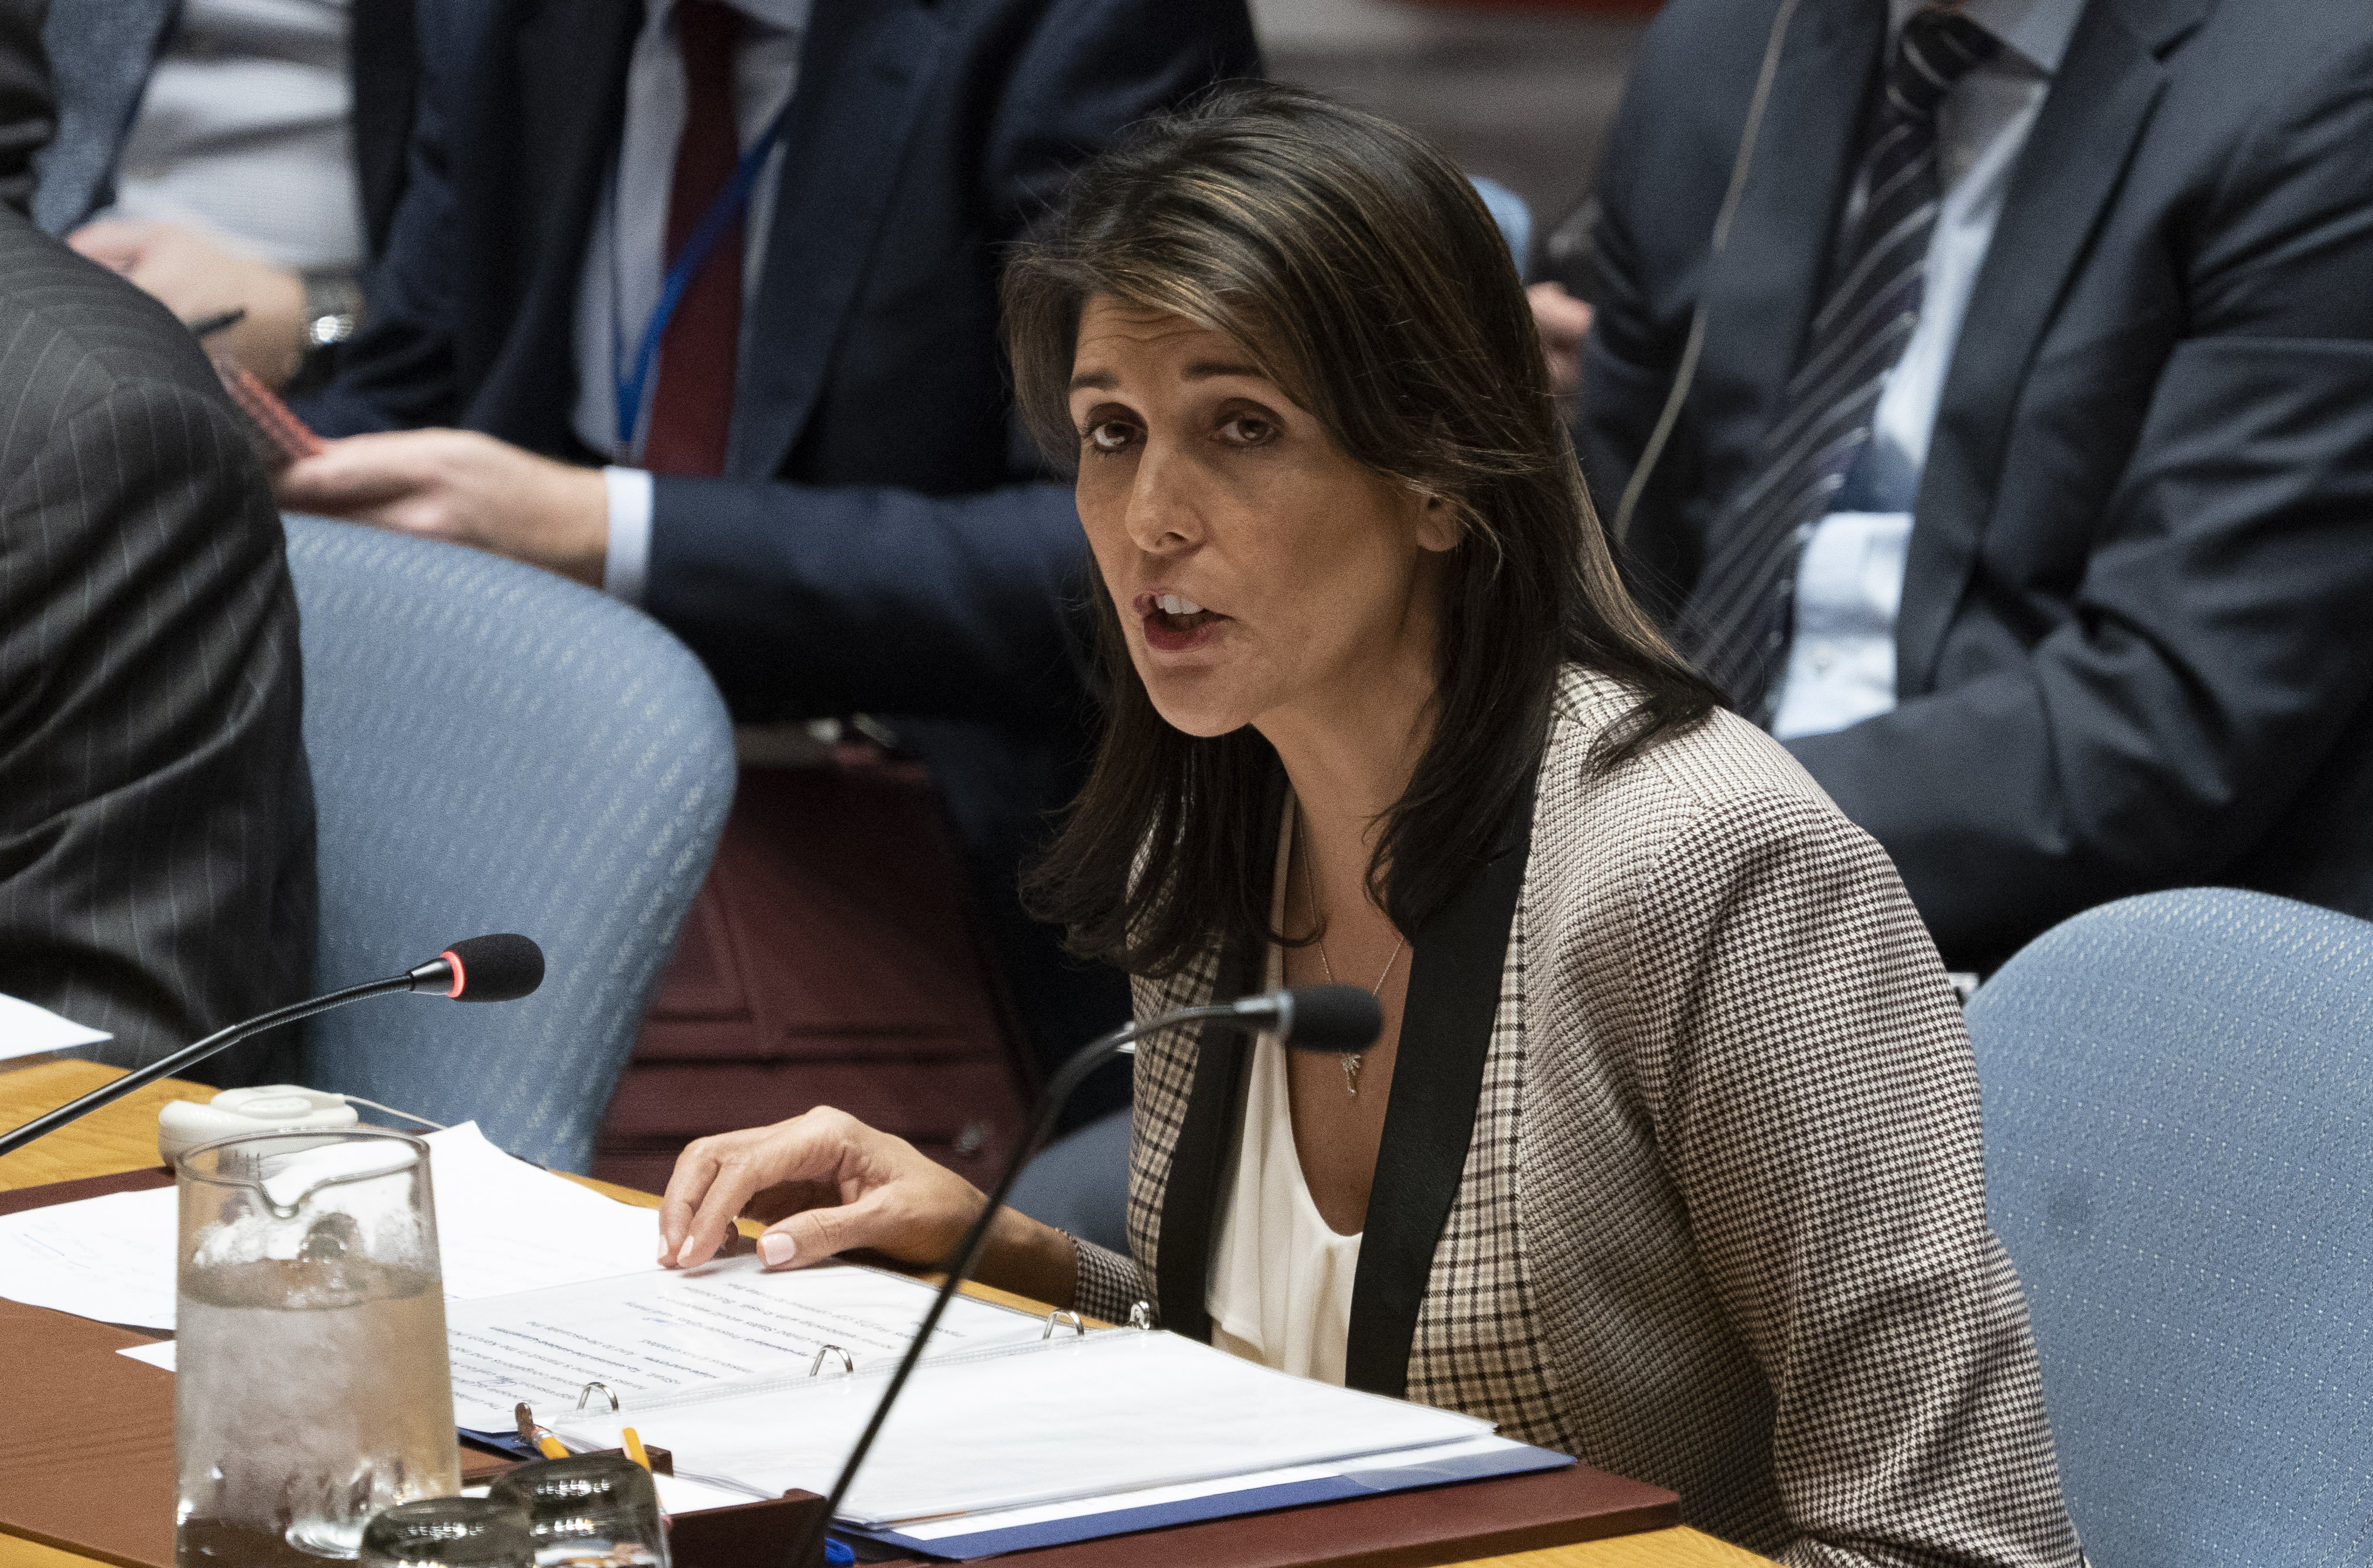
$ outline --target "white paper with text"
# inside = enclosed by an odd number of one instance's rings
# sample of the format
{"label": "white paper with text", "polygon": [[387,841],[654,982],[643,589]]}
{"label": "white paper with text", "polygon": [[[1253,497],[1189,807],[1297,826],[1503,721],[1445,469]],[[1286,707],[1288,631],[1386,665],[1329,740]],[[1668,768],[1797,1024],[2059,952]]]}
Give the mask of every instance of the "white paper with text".
{"label": "white paper with text", "polygon": [[[839,1346],[859,1369],[895,1361],[918,1325],[933,1293],[930,1285],[904,1276],[846,1264],[770,1274],[747,1255],[680,1272],[656,1271],[520,1295],[450,1303],[447,1312],[457,1421],[464,1428],[509,1430],[516,1402],[526,1401],[548,1426],[573,1413],[586,1384],[599,1381],[631,1411],[644,1400],[731,1377],[807,1375],[821,1346]],[[1029,1341],[1044,1334],[1043,1320],[976,1299],[958,1297],[934,1336],[935,1354]],[[828,1355],[823,1375],[841,1374],[841,1357]]]}

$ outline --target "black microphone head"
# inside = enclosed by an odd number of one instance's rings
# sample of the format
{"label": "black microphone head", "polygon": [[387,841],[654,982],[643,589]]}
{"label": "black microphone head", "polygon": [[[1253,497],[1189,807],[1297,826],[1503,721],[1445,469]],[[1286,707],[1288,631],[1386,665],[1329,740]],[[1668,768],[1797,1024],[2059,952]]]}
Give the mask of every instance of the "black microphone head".
{"label": "black microphone head", "polygon": [[1279,1020],[1286,1026],[1286,1043],[1293,1049],[1345,1054],[1363,1050],[1376,1040],[1383,1028],[1383,1011],[1378,998],[1362,987],[1338,984],[1292,988],[1282,994],[1289,1006]]}
{"label": "black microphone head", "polygon": [[515,1000],[530,995],[539,988],[545,972],[544,957],[538,944],[525,936],[501,932],[458,941],[441,955],[455,970],[456,989],[449,994],[458,1000],[487,1002]]}

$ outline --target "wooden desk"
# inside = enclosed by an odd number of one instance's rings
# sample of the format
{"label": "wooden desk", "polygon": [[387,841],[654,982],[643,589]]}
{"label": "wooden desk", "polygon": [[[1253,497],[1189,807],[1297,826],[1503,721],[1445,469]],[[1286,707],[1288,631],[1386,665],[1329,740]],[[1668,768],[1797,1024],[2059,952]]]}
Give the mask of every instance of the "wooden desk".
{"label": "wooden desk", "polygon": [[[174,1099],[208,1098],[214,1091],[200,1085],[169,1080],[151,1084],[14,1154],[0,1158],[0,1190],[155,1166],[157,1107]],[[1689,1528],[1675,1528],[1472,1562],[1460,1568],[1771,1568],[1769,1561]],[[117,1076],[116,1070],[76,1061],[60,1061],[0,1073],[0,1128],[12,1127]],[[0,1532],[0,1568],[106,1568],[91,1560]],[[569,1178],[637,1206],[658,1207],[658,1197],[583,1177]],[[1021,1298],[985,1289],[980,1293],[1013,1302]]]}

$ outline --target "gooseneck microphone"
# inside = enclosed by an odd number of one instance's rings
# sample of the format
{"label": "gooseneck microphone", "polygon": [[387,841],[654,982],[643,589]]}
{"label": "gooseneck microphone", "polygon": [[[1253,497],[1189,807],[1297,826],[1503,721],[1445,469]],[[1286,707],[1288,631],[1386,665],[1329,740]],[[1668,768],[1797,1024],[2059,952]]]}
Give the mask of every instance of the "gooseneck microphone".
{"label": "gooseneck microphone", "polygon": [[0,1135],[1,1156],[156,1080],[171,1075],[254,1035],[370,997],[396,992],[427,992],[463,1001],[500,1001],[520,999],[537,990],[544,976],[544,954],[535,942],[524,936],[506,933],[479,936],[456,942],[435,958],[393,977],[357,985],[284,1007],[226,1028],[154,1063],[134,1070],[66,1105]]}
{"label": "gooseneck microphone", "polygon": [[1340,1055],[1365,1049],[1382,1033],[1383,1012],[1377,997],[1357,985],[1324,985],[1264,993],[1230,1002],[1181,1009],[1116,1029],[1078,1050],[1053,1076],[1027,1129],[987,1198],[980,1214],[958,1244],[940,1288],[821,1508],[786,1560],[789,1568],[814,1568],[822,1562],[822,1540],[868,1453],[955,1294],[976,1263],[987,1235],[1023,1165],[1046,1140],[1068,1100],[1093,1071],[1116,1055],[1130,1053],[1137,1040],[1183,1024],[1211,1020],[1235,1029],[1274,1031],[1290,1048]]}
{"label": "gooseneck microphone", "polygon": [[519,1000],[535,992],[544,977],[544,957],[539,945],[530,939],[509,932],[464,939],[440,954],[437,958],[407,971],[408,987],[399,988],[395,981],[377,982],[373,986],[423,991],[439,990],[450,1000],[473,1002],[494,1002]]}

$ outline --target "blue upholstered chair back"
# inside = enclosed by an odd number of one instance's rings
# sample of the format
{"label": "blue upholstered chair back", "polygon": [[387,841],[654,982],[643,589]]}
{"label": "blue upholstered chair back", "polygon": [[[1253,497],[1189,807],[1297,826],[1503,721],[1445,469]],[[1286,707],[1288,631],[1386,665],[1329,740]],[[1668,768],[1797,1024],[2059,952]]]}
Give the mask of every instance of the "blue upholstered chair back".
{"label": "blue upholstered chair back", "polygon": [[1984,1097],[1991,1212],[2028,1288],[2067,1499],[2095,1568],[2303,1568],[2373,1562],[2373,924],[2268,895],[2207,888],[2131,898],[2072,919],[2031,943],[1978,993],[1968,1012]]}
{"label": "blue upholstered chair back", "polygon": [[313,518],[287,519],[288,557],[301,611],[306,743],[319,814],[321,903],[317,977],[323,989],[399,971],[467,934],[516,930],[543,944],[549,966],[543,989],[522,1002],[472,1006],[399,995],[321,1016],[307,1024],[304,1081],[449,1123],[473,1118],[498,1145],[552,1166],[585,1170],[612,1087],[631,1049],[646,1001],[707,867],[734,790],[731,728],[712,683],[695,657],[649,618],[585,587],[476,551]]}

